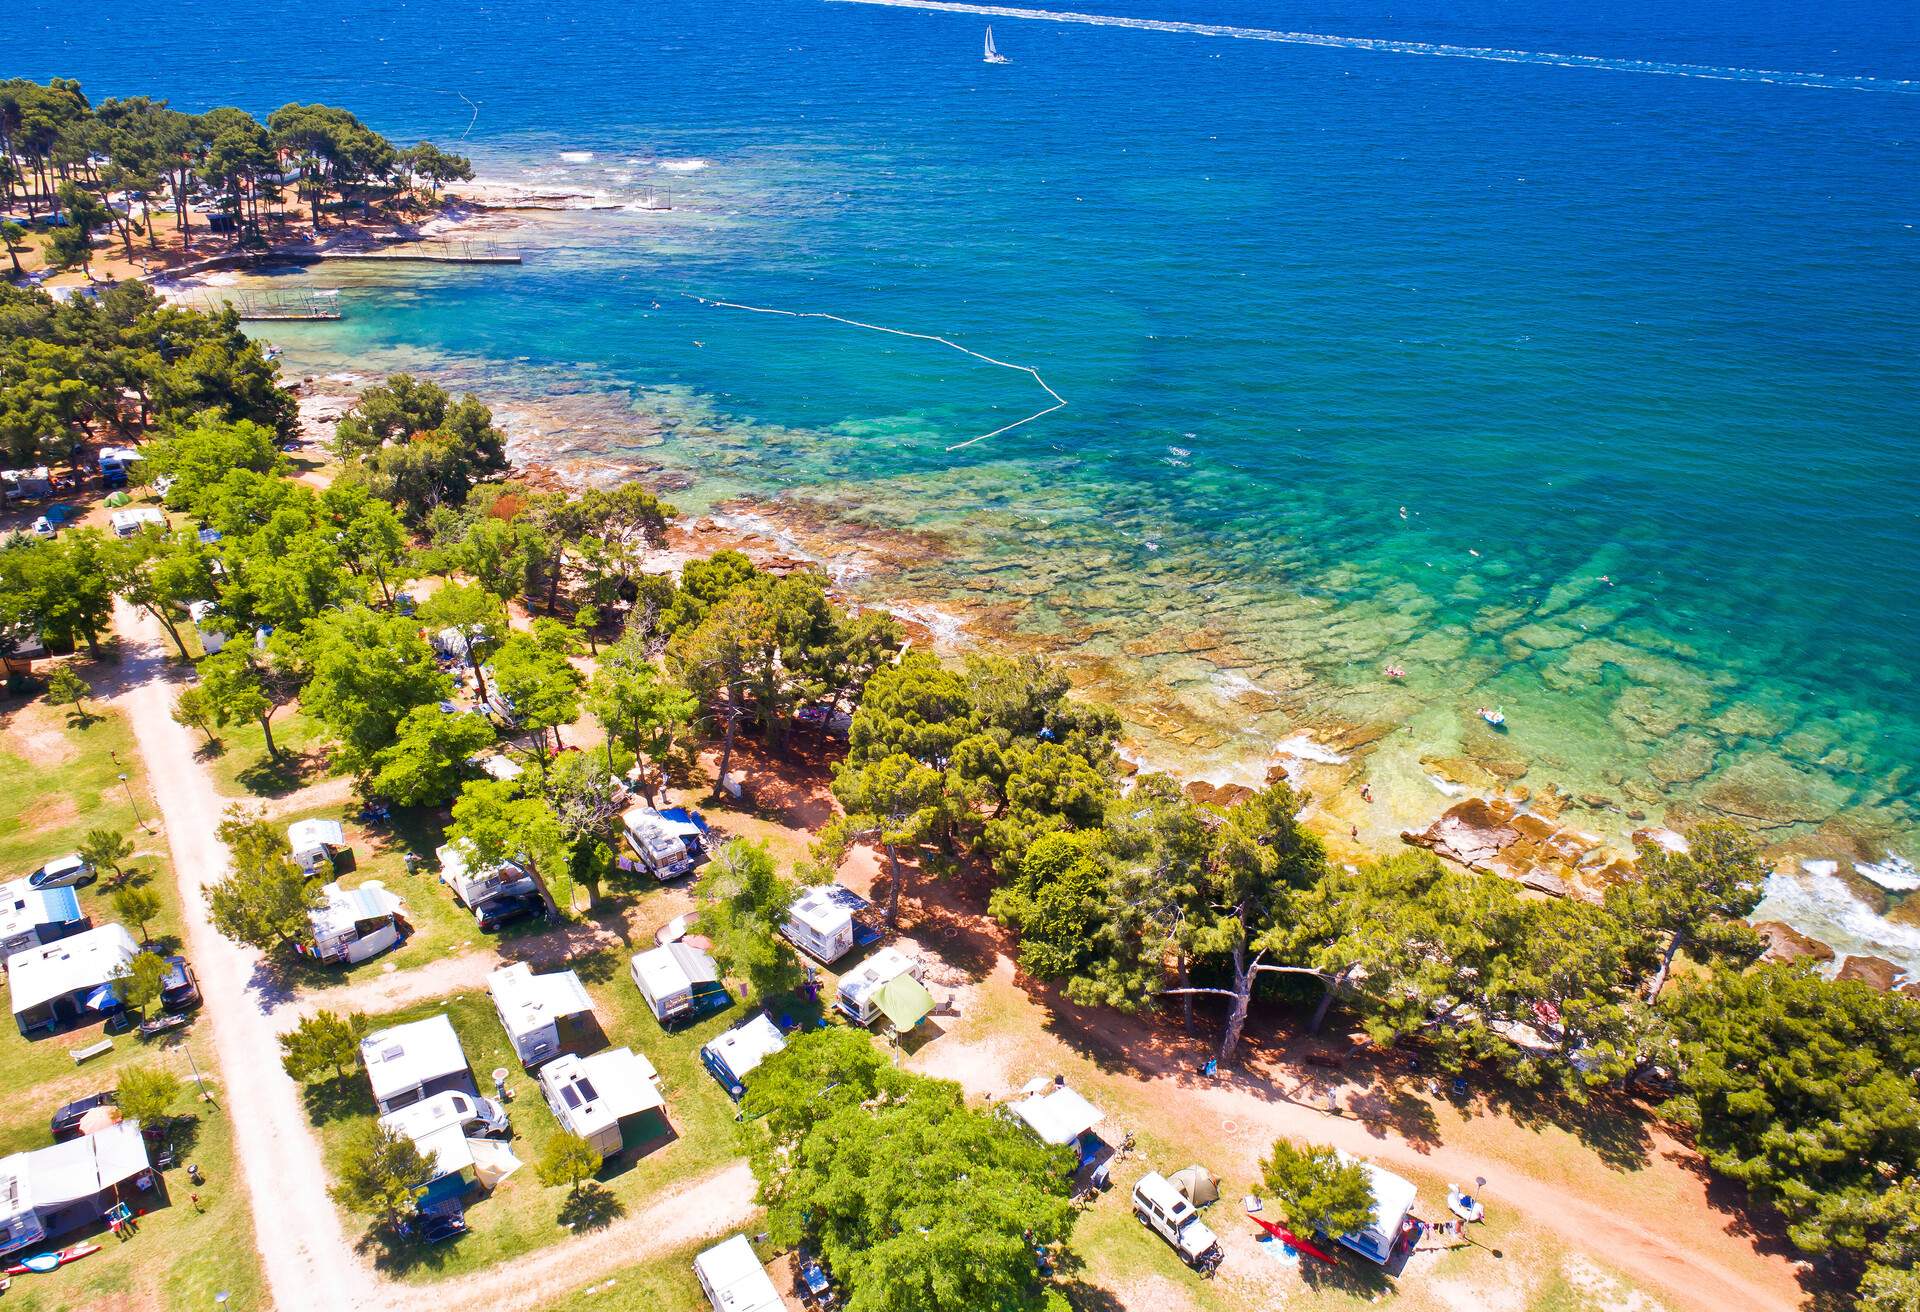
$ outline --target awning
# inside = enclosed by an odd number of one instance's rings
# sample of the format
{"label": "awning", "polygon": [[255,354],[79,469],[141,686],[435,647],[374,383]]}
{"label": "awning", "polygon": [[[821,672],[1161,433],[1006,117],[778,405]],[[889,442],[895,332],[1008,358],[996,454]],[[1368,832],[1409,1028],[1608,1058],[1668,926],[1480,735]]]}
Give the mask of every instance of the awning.
{"label": "awning", "polygon": [[488,1190],[494,1189],[523,1164],[514,1154],[506,1142],[491,1139],[469,1138],[466,1143],[474,1164],[479,1183]]}
{"label": "awning", "polygon": [[900,974],[882,985],[874,997],[875,1004],[897,1032],[903,1033],[912,1029],[934,1010],[934,999],[927,989],[910,974]]}

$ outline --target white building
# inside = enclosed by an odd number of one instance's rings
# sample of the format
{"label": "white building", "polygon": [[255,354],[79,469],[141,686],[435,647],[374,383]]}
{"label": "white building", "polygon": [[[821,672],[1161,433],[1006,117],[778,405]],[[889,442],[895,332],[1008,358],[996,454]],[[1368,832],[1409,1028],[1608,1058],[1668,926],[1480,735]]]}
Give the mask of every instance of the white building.
{"label": "white building", "polygon": [[778,1028],[766,1014],[762,1013],[726,1031],[701,1048],[702,1062],[733,1098],[739,1099],[745,1092],[745,1077],[760,1066],[767,1057],[785,1049],[786,1043]]}
{"label": "white building", "polygon": [[478,1095],[465,1054],[449,1019],[443,1014],[422,1020],[394,1026],[369,1034],[361,1043],[360,1052],[378,1112],[390,1113],[449,1090]]}
{"label": "white building", "polygon": [[331,868],[333,863],[348,850],[342,825],[339,821],[321,818],[310,818],[292,822],[286,830],[294,861],[305,873],[312,875]]}
{"label": "white building", "polygon": [[140,950],[130,933],[120,924],[107,924],[45,945],[16,952],[6,962],[13,1015],[22,1033],[51,1029],[117,1009],[120,1004],[110,986]]}
{"label": "white building", "polygon": [[882,988],[897,977],[907,974],[919,979],[920,968],[914,960],[895,948],[886,947],[870,956],[856,968],[840,978],[834,1004],[846,1015],[860,1025],[870,1025],[879,1014],[876,998]]}
{"label": "white building", "polygon": [[146,1147],[138,1122],[122,1121],[99,1131],[47,1147],[0,1158],[0,1255],[55,1239],[70,1231],[100,1225],[107,1210],[118,1202],[139,1205],[138,1195],[153,1187]]}
{"label": "white building", "polygon": [[695,1274],[714,1312],[782,1312],[786,1306],[745,1236],[738,1235],[700,1253],[693,1261]]}
{"label": "white building", "polygon": [[311,953],[319,962],[358,964],[401,942],[405,905],[379,881],[368,881],[349,891],[336,882],[322,888],[322,903],[308,912],[313,939]]}
{"label": "white building", "polygon": [[[824,964],[830,964],[852,949],[854,939],[853,913],[846,898],[838,896],[843,890],[836,884],[808,887],[791,904],[782,933],[800,949]],[[847,891],[850,898],[858,902],[857,896]]]}
{"label": "white building", "polygon": [[470,841],[458,839],[437,849],[441,880],[450,887],[458,901],[469,909],[476,909],[484,902],[507,893],[533,892],[536,882],[519,866],[511,862],[479,865]]}
{"label": "white building", "polygon": [[658,1088],[658,1073],[645,1057],[627,1048],[615,1048],[584,1057],[568,1053],[546,1064],[537,1076],[552,1112],[563,1128],[587,1140],[605,1158],[620,1152],[630,1131],[638,1142],[659,1137],[668,1131],[664,1100]]}
{"label": "white building", "polygon": [[1366,1173],[1373,1189],[1374,1211],[1372,1223],[1362,1230],[1338,1237],[1338,1242],[1382,1266],[1390,1261],[1415,1203],[1417,1189],[1414,1184],[1373,1164],[1341,1152],[1344,1161],[1356,1164]]}
{"label": "white building", "polygon": [[558,1056],[568,1045],[576,1045],[584,1038],[598,1038],[598,1028],[589,997],[577,974],[572,970],[536,975],[528,963],[520,962],[492,971],[487,984],[497,1013],[521,1062],[529,1068]]}
{"label": "white building", "polygon": [[54,942],[87,928],[87,918],[81,910],[76,889],[69,887],[35,889],[23,878],[0,885],[0,960],[8,959],[16,952]]}
{"label": "white building", "polygon": [[658,1020],[665,1024],[695,1015],[711,1007],[724,1006],[730,1000],[715,962],[706,952],[683,941],[675,941],[635,955],[631,958],[630,969],[635,983]]}

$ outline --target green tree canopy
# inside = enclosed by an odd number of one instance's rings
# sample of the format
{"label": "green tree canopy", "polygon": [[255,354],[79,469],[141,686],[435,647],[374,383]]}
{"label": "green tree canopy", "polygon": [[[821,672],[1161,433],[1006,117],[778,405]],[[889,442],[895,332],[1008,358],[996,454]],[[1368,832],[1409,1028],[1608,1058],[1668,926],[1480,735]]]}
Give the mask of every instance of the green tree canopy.
{"label": "green tree canopy", "polygon": [[318,880],[308,877],[293,860],[285,833],[262,818],[250,817],[235,807],[217,831],[231,854],[231,870],[226,878],[208,888],[209,917],[215,929],[227,937],[271,955],[306,937],[310,931],[308,911],[319,903]]}
{"label": "green tree canopy", "polygon": [[1347,1160],[1331,1147],[1297,1146],[1281,1138],[1261,1163],[1261,1183],[1295,1232],[1336,1238],[1365,1229],[1373,1220],[1374,1196],[1370,1178],[1358,1164]]}
{"label": "green tree canopy", "polygon": [[437,704],[414,707],[397,726],[395,741],[376,754],[370,788],[373,794],[401,806],[432,806],[447,803],[459,792],[469,759],[495,743],[495,730],[483,715],[447,714]]}
{"label": "green tree canopy", "polygon": [[358,1067],[360,1044],[370,1030],[371,1023],[368,1017],[358,1013],[341,1014],[323,1010],[303,1018],[295,1028],[279,1037],[283,1066],[289,1077],[300,1083],[310,1083],[328,1077],[345,1078],[352,1075]]}
{"label": "green tree canopy", "polygon": [[330,1191],[338,1203],[352,1211],[381,1217],[389,1229],[394,1229],[422,1196],[434,1174],[433,1162],[407,1138],[374,1122],[355,1128],[338,1160],[336,1185]]}
{"label": "green tree canopy", "polygon": [[303,710],[321,723],[340,745],[340,759],[347,768],[363,774],[377,769],[381,752],[395,744],[401,725],[415,707],[435,705],[451,691],[451,680],[439,670],[432,653],[412,622],[400,616],[382,616],[362,606],[349,606],[321,617],[310,626],[300,647],[300,658],[312,675],[301,696]]}
{"label": "green tree canopy", "polygon": [[728,974],[747,981],[755,1001],[762,1004],[794,985],[798,978],[797,961],[780,934],[797,889],[792,882],[781,877],[765,844],[736,839],[716,850],[695,886],[695,898],[700,907],[697,923],[700,931],[712,941],[715,959]]}
{"label": "green tree canopy", "polygon": [[181,1091],[181,1080],[172,1072],[158,1066],[130,1066],[122,1071],[117,1084],[116,1104],[126,1119],[147,1126],[158,1126],[166,1121]]}

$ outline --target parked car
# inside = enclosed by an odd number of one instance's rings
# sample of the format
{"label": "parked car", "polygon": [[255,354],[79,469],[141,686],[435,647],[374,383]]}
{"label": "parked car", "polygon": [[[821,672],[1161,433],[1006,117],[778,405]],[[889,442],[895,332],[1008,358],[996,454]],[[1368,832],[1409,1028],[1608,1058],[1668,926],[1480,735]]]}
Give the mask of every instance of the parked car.
{"label": "parked car", "polygon": [[98,1107],[115,1105],[117,1101],[117,1094],[110,1089],[71,1102],[59,1108],[50,1120],[53,1137],[57,1141],[75,1137],[79,1134],[79,1126],[86,1113]]}
{"label": "parked car", "polygon": [[94,867],[77,853],[71,853],[48,861],[28,876],[29,886],[35,889],[63,887],[79,887],[91,883],[95,877]]}
{"label": "parked car", "polygon": [[195,974],[186,959],[180,955],[167,958],[169,970],[162,983],[161,1002],[164,1009],[171,1012],[181,1012],[197,1006],[201,1003],[201,994]]}
{"label": "parked car", "polygon": [[536,892],[502,894],[483,903],[475,911],[479,927],[483,931],[492,931],[515,922],[528,919],[541,919],[545,917],[545,905]]}
{"label": "parked car", "polygon": [[1191,1268],[1209,1273],[1221,1261],[1222,1251],[1215,1235],[1199,1217],[1193,1206],[1170,1181],[1156,1172],[1150,1172],[1136,1184],[1132,1194],[1132,1209],[1137,1219],[1169,1244]]}

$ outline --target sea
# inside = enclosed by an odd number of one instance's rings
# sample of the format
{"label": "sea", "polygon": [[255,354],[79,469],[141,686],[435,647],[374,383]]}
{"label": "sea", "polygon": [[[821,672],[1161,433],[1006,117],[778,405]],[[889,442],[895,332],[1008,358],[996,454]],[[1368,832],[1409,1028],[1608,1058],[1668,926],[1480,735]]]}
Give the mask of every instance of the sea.
{"label": "sea", "polygon": [[[340,103],[395,140],[429,139],[470,154],[483,179],[587,194],[490,239],[525,255],[519,267],[325,266],[256,282],[334,298],[338,323],[261,326],[295,376],[422,370],[482,394],[506,420],[518,452],[603,481],[646,477],[682,505],[821,554],[849,595],[910,611],[948,640],[1044,650],[1121,710],[1143,761],[1254,782],[1277,760],[1302,767],[1334,824],[1388,849],[1462,794],[1503,791],[1600,837],[1727,816],[1762,831],[1781,859],[1759,918],[1783,918],[1839,949],[1920,967],[1920,406],[1920,9],[1907,0],[1573,4],[1564,0],[1136,0],[1043,7],[787,0],[352,5],[330,0],[89,7],[24,0],[0,37],[0,74],[77,77],[92,97],[149,93],[186,109]],[[1008,63],[982,60],[988,25]]]}

